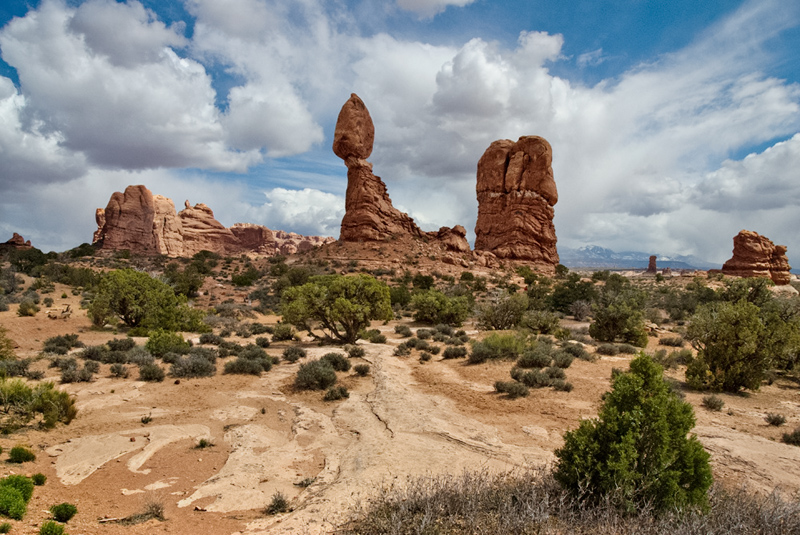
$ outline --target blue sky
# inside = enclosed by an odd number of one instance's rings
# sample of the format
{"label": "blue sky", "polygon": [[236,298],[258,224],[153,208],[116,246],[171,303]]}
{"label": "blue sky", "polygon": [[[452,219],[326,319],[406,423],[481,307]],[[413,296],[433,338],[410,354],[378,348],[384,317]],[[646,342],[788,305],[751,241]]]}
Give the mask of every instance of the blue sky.
{"label": "blue sky", "polygon": [[251,222],[296,232],[337,236],[344,207],[346,168],[330,149],[336,116],[351,92],[361,95],[375,122],[374,172],[385,180],[394,204],[414,217],[426,231],[462,223],[471,233],[476,219],[475,166],[483,151],[496,139],[542,134],[553,145],[555,177],[559,192],[555,223],[560,246],[592,245],[664,254],[693,254],[720,264],[730,256],[733,236],[746,227],[789,247],[790,261],[800,266],[800,180],[800,3],[775,0],[659,1],[634,0],[561,2],[462,0],[267,0],[5,1],[0,8],[0,236],[17,231],[44,250],[63,250],[91,240],[95,210],[128,184],[142,184],[182,205],[184,200],[209,204],[222,223]]}

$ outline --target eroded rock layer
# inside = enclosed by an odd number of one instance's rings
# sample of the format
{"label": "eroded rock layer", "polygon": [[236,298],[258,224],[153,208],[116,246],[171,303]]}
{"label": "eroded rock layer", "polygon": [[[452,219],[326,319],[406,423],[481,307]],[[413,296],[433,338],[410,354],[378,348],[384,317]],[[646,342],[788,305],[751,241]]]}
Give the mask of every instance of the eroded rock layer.
{"label": "eroded rock layer", "polygon": [[491,143],[477,164],[477,181],[478,215],[475,231],[476,235],[475,250],[492,252],[498,258],[523,260],[542,265],[557,265],[559,260],[556,245],[557,240],[553,223],[554,209],[558,196],[551,165],[552,151],[550,144],[543,138],[536,136],[523,136],[516,142],[509,140],[499,140]]}
{"label": "eroded rock layer", "polygon": [[177,213],[173,201],[160,195],[154,195],[143,185],[127,187],[124,193],[115,192],[105,209],[96,209],[97,230],[94,234],[93,244],[105,249],[114,250],[126,249],[136,254],[161,254],[173,257],[192,256],[203,249],[224,255],[252,252],[270,255],[281,253],[286,254],[312,248],[333,241],[333,238],[309,237],[278,232],[291,237],[280,239],[269,229],[260,225],[238,223],[228,229],[214,218],[213,210],[201,202],[193,206],[186,200],[183,210]]}
{"label": "eroded rock layer", "polygon": [[732,258],[723,265],[722,270],[723,274],[744,277],[766,277],[772,279],[776,285],[788,285],[791,279],[790,268],[786,254],[787,247],[782,245],[775,245],[771,240],[752,231],[742,230],[733,239],[734,245]]}
{"label": "eroded rock layer", "polygon": [[372,173],[372,164],[366,160],[372,152],[374,137],[374,127],[370,114],[362,100],[354,93],[343,106],[338,117],[334,135],[333,150],[336,155],[343,159],[348,169],[348,185],[346,193],[346,213],[342,220],[340,240],[349,242],[386,240],[397,234],[409,235],[416,238],[441,239],[448,249],[459,252],[470,251],[463,227],[457,225],[453,228],[443,227],[437,232],[423,232],[409,215],[394,208],[385,185],[381,179]]}

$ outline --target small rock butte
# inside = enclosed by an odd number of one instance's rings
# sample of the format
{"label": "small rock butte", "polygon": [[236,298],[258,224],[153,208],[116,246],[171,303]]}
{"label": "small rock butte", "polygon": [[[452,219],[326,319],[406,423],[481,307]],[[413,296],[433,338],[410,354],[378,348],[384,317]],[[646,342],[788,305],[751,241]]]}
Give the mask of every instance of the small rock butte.
{"label": "small rock butte", "polygon": [[722,274],[744,277],[764,277],[769,278],[777,285],[786,285],[791,281],[790,266],[786,255],[787,247],[782,245],[775,245],[771,240],[752,231],[742,230],[733,239],[734,244],[733,255],[722,267]]}

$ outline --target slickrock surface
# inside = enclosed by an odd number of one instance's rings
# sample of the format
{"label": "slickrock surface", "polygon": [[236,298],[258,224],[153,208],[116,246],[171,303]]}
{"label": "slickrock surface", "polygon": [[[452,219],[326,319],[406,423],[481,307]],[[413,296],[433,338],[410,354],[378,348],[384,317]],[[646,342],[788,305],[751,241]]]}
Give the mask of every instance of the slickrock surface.
{"label": "slickrock surface", "polygon": [[771,240],[752,231],[742,230],[733,239],[734,243],[733,256],[723,265],[722,270],[723,274],[744,277],[766,277],[772,279],[776,285],[788,285],[791,279],[790,266],[786,255],[787,247],[782,245],[775,245]]}
{"label": "slickrock surface", "polygon": [[558,196],[551,165],[552,151],[550,144],[543,138],[536,136],[523,136],[516,143],[510,140],[499,140],[492,143],[477,164],[477,180],[478,216],[475,231],[476,235],[475,250],[492,252],[497,258],[524,260],[537,264],[555,266],[559,260],[556,245],[557,240],[553,223],[554,212],[553,207],[557,202]]}

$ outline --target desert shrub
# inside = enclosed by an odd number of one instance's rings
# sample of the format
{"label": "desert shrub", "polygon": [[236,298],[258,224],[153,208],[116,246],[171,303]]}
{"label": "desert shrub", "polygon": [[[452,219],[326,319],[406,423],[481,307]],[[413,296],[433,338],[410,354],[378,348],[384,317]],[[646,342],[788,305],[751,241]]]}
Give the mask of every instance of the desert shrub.
{"label": "desert shrub", "polygon": [[370,370],[370,366],[367,364],[359,364],[353,367],[356,374],[362,377],[368,375]]}
{"label": "desert shrub", "polygon": [[294,330],[291,325],[287,324],[279,324],[274,327],[273,336],[273,341],[283,341],[292,340],[294,336]]}
{"label": "desert shrub", "polygon": [[59,522],[65,523],[69,521],[77,512],[77,507],[73,504],[64,502],[60,504],[54,505],[49,508],[50,512],[53,516],[53,519]]}
{"label": "desert shrub", "polygon": [[340,385],[330,387],[326,392],[323,398],[324,401],[334,401],[346,398],[349,398],[349,393],[346,387]]}
{"label": "desert shrub", "polygon": [[163,357],[166,353],[170,353],[184,354],[188,353],[190,347],[189,343],[184,340],[183,336],[179,333],[159,329],[155,329],[150,335],[144,347],[154,356],[159,358]]}
{"label": "desert shrub", "polygon": [[384,335],[379,333],[380,334],[375,334],[370,337],[369,340],[372,343],[378,344],[382,344],[386,343],[387,339],[388,338]]}
{"label": "desert shrub", "polygon": [[20,463],[31,462],[35,460],[36,456],[30,449],[20,445],[16,445],[9,452],[9,457],[8,462],[15,463]]}
{"label": "desert shrub", "polygon": [[107,342],[109,349],[113,351],[127,351],[131,349],[136,346],[136,342],[131,338],[124,338],[120,339],[113,339]]}
{"label": "desert shrub", "polygon": [[551,311],[534,309],[525,312],[519,322],[519,327],[536,333],[547,334],[553,334],[558,328],[560,319],[560,315]]}
{"label": "desert shrub", "polygon": [[365,351],[362,347],[355,345],[351,345],[344,347],[350,358],[363,358],[365,355]]}
{"label": "desert shrub", "polygon": [[524,338],[516,334],[508,334],[492,333],[482,340],[473,344],[471,353],[469,357],[469,363],[474,364],[496,359],[515,359],[522,353],[525,348],[525,342]]}
{"label": "desert shrub", "polygon": [[521,383],[514,381],[496,381],[494,386],[497,392],[506,394],[511,399],[515,399],[521,397],[525,397],[529,395],[529,390],[527,386]]}
{"label": "desert shrub", "polygon": [[62,355],[66,355],[72,348],[77,348],[84,347],[84,344],[78,340],[78,334],[69,334],[56,336],[46,339],[43,345],[43,352]]}
{"label": "desert shrub", "polygon": [[562,346],[562,350],[570,354],[576,358],[586,361],[592,360],[592,356],[582,345],[574,343],[567,343]]}
{"label": "desert shrub", "polygon": [[281,308],[284,320],[310,332],[313,323],[317,323],[330,337],[345,343],[356,343],[361,331],[369,326],[371,320],[390,320],[393,316],[389,288],[385,283],[365,274],[355,276],[327,275],[311,277],[308,282],[300,286],[289,288],[283,292]]}
{"label": "desert shrub", "polygon": [[633,287],[628,280],[621,276],[612,274],[606,282],[593,307],[593,321],[590,326],[590,336],[602,342],[612,342],[618,339],[639,347],[644,347],[647,343],[647,334],[644,328],[644,319],[643,312],[646,296],[644,292]]}
{"label": "desert shrub", "polygon": [[270,345],[270,340],[266,337],[257,337],[255,341],[256,345],[259,347],[264,348],[268,348]]}
{"label": "desert shrub", "polygon": [[29,502],[32,496],[34,489],[34,484],[31,478],[21,475],[10,475],[0,479],[0,487],[5,487],[12,488],[18,491],[25,503]]}
{"label": "desert shrub", "polygon": [[576,321],[583,321],[589,317],[592,310],[590,302],[585,300],[577,300],[570,304],[568,308],[570,315],[571,313]]}
{"label": "desert shrub", "polygon": [[683,338],[680,336],[675,336],[671,337],[663,337],[659,338],[659,344],[662,345],[672,347],[682,347],[684,342]]}
{"label": "desert shrub", "polygon": [[704,396],[702,400],[702,405],[707,409],[713,411],[720,411],[724,405],[724,401],[716,395],[712,395],[708,396]]}
{"label": "desert shrub", "polygon": [[272,496],[270,504],[266,508],[265,512],[270,515],[273,515],[286,512],[289,510],[289,505],[288,500],[284,494],[280,492],[277,492]]}
{"label": "desert shrub", "polygon": [[434,331],[430,329],[421,328],[416,330],[416,335],[418,339],[425,340],[429,339],[433,336],[434,332]]}
{"label": "desert shrub", "polygon": [[123,269],[109,272],[103,275],[97,287],[94,298],[89,306],[89,315],[96,326],[101,326],[114,319],[121,320],[130,327],[140,327],[146,330],[157,328],[167,331],[183,330],[197,332],[209,329],[202,321],[203,312],[188,307],[185,295],[177,295],[171,286],[142,272],[131,269]]}
{"label": "desert shrub", "polygon": [[571,392],[574,388],[573,384],[562,379],[554,379],[552,382],[552,386],[554,390],[567,392]]}
{"label": "desert shrub", "polygon": [[239,355],[245,347],[235,342],[223,341],[219,346],[218,353],[221,358],[232,355]]}
{"label": "desert shrub", "polygon": [[625,343],[617,344],[617,348],[619,351],[619,353],[633,355],[639,353],[640,349],[630,344]]}
{"label": "desert shrub", "polygon": [[461,325],[471,312],[470,300],[465,296],[449,297],[437,290],[423,290],[413,295],[411,305],[415,321],[432,324]]}
{"label": "desert shrub", "polygon": [[769,413],[765,416],[765,420],[769,425],[778,427],[784,425],[786,422],[786,418],[784,415],[776,413]]}
{"label": "desert shrub", "polygon": [[612,356],[616,355],[620,353],[619,347],[617,345],[609,343],[603,343],[596,348],[596,353],[603,355]]}
{"label": "desert shrub", "polygon": [[10,486],[0,485],[0,514],[16,520],[21,520],[25,514],[27,509],[27,505],[22,495],[17,489]]}
{"label": "desert shrub", "polygon": [[218,356],[217,351],[211,348],[208,348],[196,346],[189,349],[189,356],[195,356],[200,357],[208,361],[213,364],[217,362],[216,361]]}
{"label": "desert shrub", "polygon": [[[0,308],[0,312],[4,312],[9,310],[9,308],[8,299],[4,296],[6,295],[0,295]],[[2,286],[0,283],[0,294],[2,293]]]}
{"label": "desert shrub", "polygon": [[41,526],[39,531],[39,535],[64,535],[64,526],[54,521],[48,520],[43,522]]}
{"label": "desert shrub", "polygon": [[239,357],[235,358],[237,359],[225,363],[223,373],[227,374],[260,375],[263,370],[263,367],[260,361],[256,360],[251,360]]}
{"label": "desert shrub", "polygon": [[126,378],[129,376],[129,372],[126,366],[122,364],[116,363],[110,366],[110,372],[113,377],[120,378]]}
{"label": "desert shrub", "polygon": [[32,481],[35,486],[40,486],[44,485],[47,479],[47,476],[41,473],[35,473],[31,478]]}
{"label": "desert shrub", "polygon": [[551,366],[545,369],[544,368],[544,373],[548,375],[552,380],[559,379],[565,379],[566,375],[563,369],[555,366]]}
{"label": "desert shrub", "polygon": [[419,360],[421,362],[427,362],[431,360],[433,356],[433,354],[427,351],[423,351],[420,355]]}
{"label": "desert shrub", "polygon": [[705,506],[708,502],[707,491],[712,481],[709,456],[695,436],[687,436],[695,422],[692,407],[678,398],[663,378],[663,370],[645,354],[631,361],[630,371],[613,376],[611,391],[605,394],[597,419],[583,420],[577,430],[566,432],[564,446],[556,451],[557,462],[554,474],[555,479],[574,495],[589,503],[599,504],[608,499],[628,512],[646,504],[655,511],[663,511],[675,507]]}
{"label": "desert shrub", "polygon": [[394,356],[398,356],[402,357],[407,356],[411,354],[411,350],[407,344],[405,343],[400,343],[395,349],[393,353]]}
{"label": "desert shrub", "polygon": [[142,346],[137,346],[130,350],[126,353],[127,361],[133,364],[140,365],[146,363],[153,363],[154,358],[146,348]]}
{"label": "desert shrub", "polygon": [[250,330],[253,335],[268,334],[272,334],[274,330],[273,327],[263,324],[256,322],[250,323]]}
{"label": "desert shrub", "polygon": [[299,347],[294,346],[290,346],[285,349],[282,354],[283,360],[288,362],[293,363],[302,358],[306,357],[306,351]]}
{"label": "desert shrub", "polygon": [[193,354],[185,358],[181,358],[171,365],[170,373],[171,377],[182,378],[212,377],[216,372],[216,366],[206,358],[198,354]]}
{"label": "desert shrub", "polygon": [[223,341],[221,336],[211,333],[204,333],[200,336],[199,341],[201,344],[216,345],[220,345]]}
{"label": "desert shrub", "polygon": [[561,350],[556,352],[553,356],[553,366],[563,369],[569,368],[574,360],[574,356],[568,352],[563,350]]}
{"label": "desert shrub", "polygon": [[498,290],[488,297],[485,301],[478,305],[476,312],[476,321],[479,329],[492,329],[501,330],[513,328],[519,323],[527,309],[529,304],[527,295],[523,294],[510,294],[502,290]]}
{"label": "desert shrub", "polygon": [[156,382],[160,382],[164,380],[165,376],[165,372],[161,367],[154,363],[144,363],[139,366],[139,381]]}
{"label": "desert shrub", "polygon": [[89,365],[93,365],[97,367],[98,363],[94,361],[87,361],[82,369],[79,369],[76,364],[74,367],[64,367],[61,371],[61,383],[65,384],[69,383],[86,382],[91,382],[93,379],[93,367]]}
{"label": "desert shrub", "polygon": [[441,346],[433,346],[433,345],[429,347],[427,351],[434,355],[438,355],[439,354],[441,350]]}
{"label": "desert shrub", "polygon": [[11,524],[7,522],[3,522],[5,523],[0,523],[0,533],[9,533],[13,527],[12,524]]}
{"label": "desert shrub", "polygon": [[787,444],[791,445],[800,446],[800,426],[793,431],[794,432],[788,433],[784,433],[782,436],[782,441]]}
{"label": "desert shrub", "polygon": [[33,379],[36,372],[32,372],[28,369],[31,363],[31,359],[23,359],[21,360],[0,360],[0,376],[11,377],[26,377]]}
{"label": "desert shrub", "polygon": [[271,357],[261,348],[252,344],[245,347],[239,354],[239,359],[249,360],[254,362],[258,362],[261,366],[263,371],[270,371],[273,363]]}
{"label": "desert shrub", "polygon": [[25,317],[30,317],[35,316],[39,312],[40,308],[35,304],[33,300],[29,298],[24,298],[20,303],[17,312],[18,316]]}
{"label": "desert shrub", "polygon": [[520,372],[515,372],[512,376],[512,378],[518,378],[519,382],[530,388],[542,388],[551,386],[552,382],[552,378],[546,373],[544,371],[538,370],[529,371],[520,373],[522,371],[518,368],[516,368],[511,371],[520,370]]}
{"label": "desert shrub", "polygon": [[80,354],[80,357],[85,359],[102,362],[106,358],[106,354],[108,351],[104,345],[100,345],[86,347]]}
{"label": "desert shrub", "polygon": [[531,347],[525,349],[521,356],[517,361],[516,365],[522,368],[542,368],[550,365],[552,359],[551,352],[552,346],[546,343],[538,342]]}
{"label": "desert shrub", "polygon": [[446,347],[443,353],[443,358],[446,359],[462,358],[467,356],[467,348],[460,346],[450,346]]}
{"label": "desert shrub", "polygon": [[394,329],[395,333],[400,335],[403,337],[408,337],[412,336],[412,332],[410,328],[406,325],[397,325]]}
{"label": "desert shrub", "polygon": [[301,365],[297,373],[294,383],[297,389],[314,390],[323,390],[333,385],[336,381],[336,373],[330,363],[324,360],[314,360]]}
{"label": "desert shrub", "polygon": [[697,356],[687,366],[686,381],[693,389],[736,392],[743,388],[757,390],[760,386],[768,367],[773,360],[786,352],[797,351],[797,330],[792,323],[761,309],[744,298],[736,302],[717,302],[700,306],[692,317],[687,334],[698,351]]}
{"label": "desert shrub", "polygon": [[331,352],[326,354],[321,359],[329,363],[334,370],[342,372],[350,371],[351,365],[348,360],[342,353]]}

